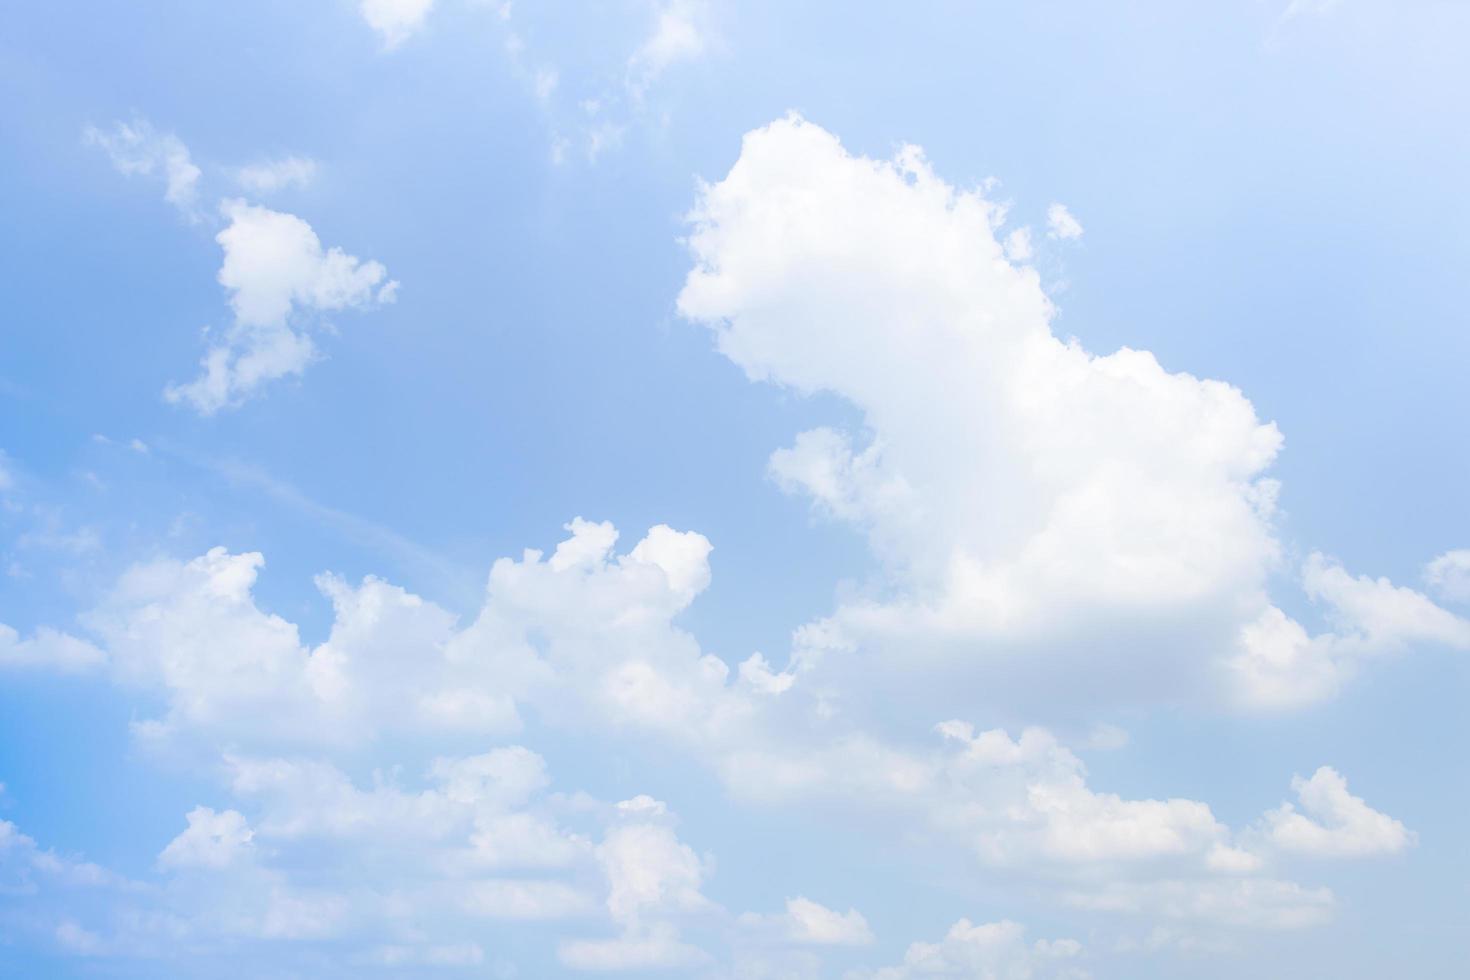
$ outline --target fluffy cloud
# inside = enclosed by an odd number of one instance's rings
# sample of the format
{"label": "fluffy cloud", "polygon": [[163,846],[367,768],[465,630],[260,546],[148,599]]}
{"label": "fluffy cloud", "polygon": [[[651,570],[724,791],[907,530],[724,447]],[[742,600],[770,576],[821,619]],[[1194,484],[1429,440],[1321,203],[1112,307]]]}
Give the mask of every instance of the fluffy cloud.
{"label": "fluffy cloud", "polygon": [[112,952],[112,946],[89,925],[101,915],[97,910],[128,902],[146,890],[143,886],[92,863],[45,848],[10,821],[0,820],[0,928],[8,948],[23,935],[42,949],[56,949],[72,955],[92,956]]}
{"label": "fluffy cloud", "polygon": [[[770,472],[781,487],[808,496],[819,513],[862,529],[887,570],[884,580],[848,599],[815,627],[832,646],[857,651],[885,698],[907,693],[933,701],[963,690],[1036,697],[1053,707],[1076,700],[1237,696],[1248,703],[1299,704],[1331,692],[1338,667],[1298,653],[1265,589],[1283,554],[1275,526],[1276,484],[1267,474],[1283,440],[1239,390],[1223,382],[1168,371],[1146,350],[1095,355],[1051,331],[1054,309],[1034,269],[1014,264],[998,236],[1004,208],[941,180],[914,146],[883,162],[849,154],[831,134],[796,116],[746,134],[738,160],[723,179],[702,189],[687,240],[695,262],[677,302],[683,316],[711,327],[719,350],[752,377],[804,393],[835,392],[862,412],[862,432],[814,429],[771,457]],[[1380,644],[1459,641],[1460,631],[1430,605],[1402,602],[1392,625],[1351,619],[1386,612],[1355,601],[1331,576],[1307,567],[1304,584],[1345,616],[1336,631]],[[1049,214],[1053,234],[1072,238],[1081,228],[1059,205]],[[946,713],[966,705],[951,699],[934,706]]]}
{"label": "fluffy cloud", "polygon": [[1345,779],[1333,768],[1325,766],[1318,769],[1310,779],[1293,778],[1292,787],[1298,798],[1298,804],[1285,803],[1265,816],[1265,834],[1270,843],[1281,850],[1316,857],[1360,857],[1401,852],[1413,842],[1414,836],[1401,822],[1368,806],[1364,800],[1349,793]]}
{"label": "fluffy cloud", "polygon": [[799,896],[786,901],[786,917],[789,938],[794,942],[818,945],[864,945],[873,942],[873,936],[864,917],[855,908],[841,913]]}
{"label": "fluffy cloud", "polygon": [[593,889],[585,882],[591,863],[590,844],[559,826],[544,793],[548,779],[540,756],[514,745],[475,756],[440,758],[428,767],[421,790],[379,776],[371,788],[361,788],[334,766],[321,760],[227,756],[228,792],[252,814],[249,825],[239,812],[197,808],[188,815],[189,827],[161,852],[159,866],[178,875],[167,898],[177,905],[189,904],[192,930],[361,943],[369,936],[393,941],[382,957],[416,961],[436,958],[435,950],[464,948],[474,934],[473,923],[489,920],[523,921],[586,914],[595,907]]}
{"label": "fluffy cloud", "polygon": [[363,261],[336,248],[324,249],[310,225],[296,216],[229,199],[221,204],[221,215],[230,223],[215,237],[225,253],[218,279],[228,292],[235,322],[202,359],[203,374],[192,383],[170,386],[165,393],[170,402],[186,402],[205,415],[239,404],[264,383],[287,376],[301,374],[317,354],[312,338],[297,326],[301,317],[347,309],[366,309],[394,300],[398,283],[387,279],[386,269],[377,261]]}
{"label": "fluffy cloud", "polygon": [[170,868],[186,868],[190,867],[223,868],[242,860],[251,843],[253,834],[241,813],[233,810],[217,812],[210,808],[201,806],[193,809],[186,816],[188,828],[167,845],[159,855],[158,862],[160,866]]}
{"label": "fluffy cloud", "polygon": [[1065,205],[1058,203],[1052,203],[1047,210],[1047,225],[1049,237],[1064,240],[1077,240],[1081,238],[1084,230],[1082,226]]}
{"label": "fluffy cloud", "polygon": [[91,643],[47,627],[39,627],[29,637],[22,639],[16,630],[0,622],[0,668],[39,668],[70,672],[81,672],[100,667],[106,660],[106,654]]}
{"label": "fluffy cloud", "polygon": [[[86,622],[107,644],[115,671],[124,682],[163,694],[168,708],[165,716],[137,724],[138,733],[159,739],[182,731],[219,737],[220,741],[349,743],[371,737],[379,728],[494,733],[515,730],[520,721],[507,690],[523,689],[534,669],[528,648],[502,648],[474,658],[470,651],[475,638],[457,634],[450,613],[371,577],[355,589],[333,576],[319,577],[318,584],[331,599],[338,616],[327,640],[314,648],[303,647],[296,626],[257,607],[250,592],[264,559],[258,554],[232,555],[218,548],[190,562],[160,561],[132,568]],[[470,683],[470,674],[496,677],[496,683]]]}
{"label": "fluffy cloud", "polygon": [[748,914],[741,917],[742,924],[780,941],[801,945],[820,946],[861,946],[870,944],[875,940],[865,917],[855,908],[842,913],[801,896],[786,899],[784,912],[777,915]]}
{"label": "fluffy cloud", "polygon": [[44,849],[31,837],[24,833],[12,822],[0,819],[0,894],[31,895],[50,887],[107,888],[130,888],[130,882],[92,863]]}
{"label": "fluffy cloud", "polygon": [[359,7],[361,15],[371,28],[379,34],[385,49],[392,49],[401,44],[420,29],[434,4],[434,0],[361,0]]}
{"label": "fluffy cloud", "polygon": [[332,575],[318,576],[317,585],[333,604],[334,618],[327,640],[311,648],[302,644],[297,626],[258,607],[251,592],[264,561],[260,554],[230,554],[220,547],[188,562],[164,560],[133,567],[84,621],[105,644],[119,680],[163,695],[165,714],[137,724],[138,733],[160,739],[185,732],[228,745],[352,745],[386,732],[509,733],[521,727],[520,703],[533,701],[546,716],[564,723],[728,739],[752,710],[722,661],[702,653],[695,641],[671,622],[709,582],[709,543],[703,536],[658,525],[621,557],[611,553],[619,534],[610,524],[575,520],[549,559],[536,550],[492,565],[484,606],[467,625],[433,603],[370,576],[356,587]]}
{"label": "fluffy cloud", "polygon": [[1018,227],[1008,233],[1003,241],[1003,248],[1005,256],[1014,263],[1021,264],[1030,260],[1034,254],[1030,228],[1025,227]]}
{"label": "fluffy cloud", "polygon": [[681,940],[675,919],[682,915],[707,911],[715,908],[700,891],[706,865],[694,851],[678,839],[668,821],[667,809],[660,801],[639,797],[616,805],[622,822],[609,830],[595,852],[608,884],[607,907],[610,918],[621,930],[617,938],[570,940],[560,945],[559,958],[570,967],[592,970],[629,970],[690,966],[707,961],[707,953]]}
{"label": "fluffy cloud", "polygon": [[700,57],[705,51],[706,41],[698,21],[699,8],[694,0],[670,0],[658,7],[652,32],[628,60],[627,69],[627,87],[634,100],[640,100],[651,84],[672,65]]}
{"label": "fluffy cloud", "polygon": [[117,122],[108,132],[90,126],[84,133],[87,142],[100,147],[107,153],[116,169],[126,175],[161,176],[165,182],[165,199],[191,220],[198,219],[198,186],[201,170],[193,163],[188,149],[178,137],[170,133],[159,133],[144,119],[130,122]]}
{"label": "fluffy cloud", "polygon": [[1144,861],[1173,856],[1189,856],[1203,861],[1228,838],[1228,829],[1215,818],[1207,805],[1191,800],[1127,800],[1087,788],[1083,763],[1044,729],[1028,729],[1016,740],[1000,729],[975,734],[969,724],[952,720],[939,726],[942,735],[964,747],[959,754],[946,758],[943,781],[958,790],[936,813],[936,819],[973,843],[982,859],[999,865],[1040,860],[1068,864]]}
{"label": "fluffy cloud", "polygon": [[870,971],[859,971],[849,974],[850,980],[907,980],[920,977],[962,977],[986,980],[1040,980],[1044,978],[1084,978],[1091,975],[1073,963],[1084,951],[1079,943],[1069,939],[1026,942],[1024,927],[1011,921],[976,924],[962,918],[953,925],[943,939],[937,943],[915,942],[907,950],[901,965]]}
{"label": "fluffy cloud", "polygon": [[1470,622],[1439,607],[1422,594],[1380,578],[1354,577],[1334,562],[1315,552],[1303,565],[1302,580],[1306,594],[1324,608],[1331,629],[1314,634],[1272,605],[1241,629],[1238,653],[1228,662],[1241,693],[1249,704],[1268,707],[1297,706],[1333,695],[1368,660],[1401,651],[1414,644],[1429,644],[1470,650]]}
{"label": "fluffy cloud", "polygon": [[1455,549],[1438,556],[1426,566],[1424,577],[1432,591],[1446,601],[1455,602],[1470,602],[1470,549]]}

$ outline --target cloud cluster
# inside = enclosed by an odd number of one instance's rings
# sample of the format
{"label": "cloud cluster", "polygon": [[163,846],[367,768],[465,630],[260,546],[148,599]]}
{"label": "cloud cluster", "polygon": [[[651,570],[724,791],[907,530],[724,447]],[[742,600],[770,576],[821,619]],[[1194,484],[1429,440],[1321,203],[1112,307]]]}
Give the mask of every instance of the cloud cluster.
{"label": "cloud cluster", "polygon": [[[977,731],[968,721],[943,721],[928,745],[845,719],[806,673],[776,673],[755,655],[733,672],[673,622],[709,583],[709,541],[659,525],[621,555],[613,525],[577,519],[549,556],[534,550],[493,564],[482,609],[467,625],[427,600],[372,577],[355,587],[331,575],[317,578],[335,613],[326,641],[307,647],[296,625],[259,608],[252,592],[263,558],[216,549],[190,562],[158,561],[132,568],[84,622],[100,639],[115,678],[164,706],[162,716],[135,722],[135,734],[157,746],[217,755],[230,806],[202,805],[187,815],[187,828],[160,852],[159,868],[196,884],[187,894],[211,935],[276,935],[292,926],[302,939],[347,941],[390,915],[377,892],[386,884],[421,896],[418,905],[504,920],[603,915],[613,934],[566,940],[557,954],[570,967],[639,969],[706,962],[706,953],[683,937],[680,923],[717,910],[701,891],[708,864],[675,836],[666,806],[642,796],[605,808],[600,836],[569,831],[554,817],[577,814],[577,806],[542,797],[548,783],[540,756],[520,746],[432,760],[420,790],[381,776],[363,789],[332,759],[393,741],[502,738],[518,731],[527,712],[571,733],[660,739],[712,769],[743,804],[776,807],[835,804],[919,848],[941,847],[1000,872],[1048,882],[1059,900],[1083,909],[1157,918],[1206,929],[1315,924],[1331,913],[1331,893],[1271,877],[1278,855],[1306,852],[1345,859],[1400,850],[1413,839],[1401,824],[1370,808],[1329,768],[1296,785],[1299,801],[1268,812],[1257,825],[1232,832],[1202,801],[1127,798],[1090,787],[1083,762],[1045,729]],[[873,937],[862,913],[835,911],[798,895],[779,916],[748,915],[738,920],[754,940],[802,946],[864,945]],[[292,871],[300,848],[310,848],[310,887]],[[452,929],[434,940],[452,947],[466,938]],[[558,875],[505,878],[504,873],[549,870]],[[222,888],[235,898],[214,913]]]}
{"label": "cloud cluster", "polygon": [[[679,619],[711,584],[710,540],[660,524],[625,549],[613,524],[574,518],[556,547],[494,562],[479,607],[467,618],[381,579],[316,578],[333,615],[320,643],[256,599],[264,556],[216,548],[190,560],[159,559],[132,566],[80,622],[90,640],[42,627],[26,638],[0,625],[0,667],[104,670],[135,699],[134,737],[210,772],[215,787],[158,846],[153,880],[106,916],[44,919],[56,942],[80,952],[156,949],[184,938],[204,949],[262,939],[330,952],[340,962],[399,968],[487,965],[486,924],[563,923],[548,953],[568,970],[717,971],[716,933],[748,976],[817,976],[817,950],[861,951],[878,937],[858,909],[790,895],[781,911],[732,914],[707,894],[715,862],[684,839],[667,804],[644,795],[609,803],[556,785],[527,734],[652,745],[714,774],[735,806],[830,809],[918,856],[940,852],[1085,915],[1165,928],[1160,942],[1197,942],[1242,930],[1309,928],[1333,915],[1333,892],[1285,878],[1295,858],[1345,860],[1400,853],[1415,834],[1356,795],[1331,766],[1291,783],[1296,797],[1232,828],[1202,799],[1126,796],[1096,785],[1082,759],[1049,728],[976,722],[1040,704],[1074,724],[1117,702],[1199,701],[1285,709],[1329,697],[1367,661],[1420,644],[1470,649],[1470,622],[1408,587],[1352,574],[1320,553],[1288,565],[1269,472],[1283,437],[1234,386],[1167,370],[1146,350],[1097,355],[1052,330],[1056,311],[1029,257],[1032,242],[981,192],[948,185],[912,146],[886,161],[855,156],[821,128],[792,116],[749,134],[729,175],[702,188],[688,242],[695,263],[677,302],[752,379],[847,400],[862,426],[812,428],[769,457],[773,482],[866,536],[883,573],[846,591],[833,611],[796,629],[785,663],[757,653],[730,664],[705,650]],[[302,218],[232,198],[221,203],[221,271],[234,322],[205,355],[203,376],[168,393],[205,414],[238,404],[268,381],[301,372],[316,354],[309,327],[321,315],[391,302],[396,285],[381,264],[326,247]],[[1029,941],[1018,923],[959,919],[938,942],[914,942],[897,965],[852,972],[855,979],[1086,977],[1092,952],[1071,939]],[[704,50],[692,8],[673,4],[627,67],[626,94],[635,103],[661,71]],[[0,870],[35,892],[47,876],[133,887],[81,862],[61,860],[0,822]],[[186,173],[168,140],[136,127],[93,139],[138,171]],[[361,12],[391,47],[419,27],[432,4],[367,0]],[[1315,631],[1285,613],[1267,588],[1285,571],[1322,616]],[[1430,589],[1452,601],[1463,592],[1463,552],[1447,552],[1425,570]],[[310,179],[309,168],[283,162],[236,175],[260,193]],[[1075,241],[1083,227],[1062,205],[1051,206],[1048,237]],[[1127,735],[1101,725],[1092,746],[1120,748]]]}

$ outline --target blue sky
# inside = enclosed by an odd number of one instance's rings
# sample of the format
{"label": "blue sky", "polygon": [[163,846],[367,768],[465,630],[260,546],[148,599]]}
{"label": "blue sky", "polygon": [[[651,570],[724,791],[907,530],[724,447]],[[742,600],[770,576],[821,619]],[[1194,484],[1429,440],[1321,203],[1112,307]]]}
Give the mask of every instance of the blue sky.
{"label": "blue sky", "polygon": [[1458,976],[1470,900],[1463,769],[1470,607],[1465,309],[1468,9],[1434,0],[1237,0],[1215,4],[838,5],[659,1],[566,5],[454,0],[333,0],[316,4],[42,4],[12,11],[0,36],[0,340],[0,973],[28,976],[664,976],[725,978]]}

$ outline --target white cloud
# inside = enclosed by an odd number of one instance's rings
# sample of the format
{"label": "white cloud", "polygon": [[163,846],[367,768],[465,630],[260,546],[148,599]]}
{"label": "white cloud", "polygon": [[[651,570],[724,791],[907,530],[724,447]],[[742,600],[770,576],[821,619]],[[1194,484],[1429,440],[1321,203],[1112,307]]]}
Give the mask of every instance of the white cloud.
{"label": "white cloud", "polygon": [[1330,697],[1368,660],[1404,650],[1412,644],[1429,644],[1470,650],[1470,622],[1439,607],[1421,593],[1394,585],[1385,578],[1354,577],[1325,556],[1314,553],[1303,563],[1302,580],[1306,593],[1324,607],[1331,629],[1314,635],[1273,605],[1241,628],[1239,652],[1230,662],[1241,697],[1254,706],[1291,707]]}
{"label": "white cloud", "polygon": [[165,182],[165,199],[192,221],[198,218],[198,187],[201,171],[192,161],[188,148],[174,134],[157,132],[146,120],[135,120],[131,122],[117,122],[108,132],[90,126],[85,132],[86,142],[100,147],[107,152],[115,168],[125,175],[161,176]]}
{"label": "white cloud", "polygon": [[220,212],[231,223],[216,236],[225,256],[217,279],[229,292],[237,323],[246,328],[272,328],[283,323],[294,308],[333,311],[390,301],[397,284],[386,280],[386,271],[380,263],[360,260],[335,248],[324,250],[309,224],[297,217],[233,199],[222,203]]}
{"label": "white cloud", "polygon": [[861,946],[870,944],[875,940],[865,917],[854,908],[842,913],[801,896],[786,899],[784,914],[774,916],[747,916],[742,919],[748,924],[773,928],[787,941],[798,944],[820,946]]}
{"label": "white cloud", "polygon": [[699,891],[704,872],[702,861],[688,846],[679,842],[672,829],[656,823],[634,822],[611,830],[597,849],[597,856],[610,884],[608,907],[613,920],[634,926],[649,916],[668,910],[687,911],[704,909],[710,904]]}
{"label": "white cloud", "polygon": [[403,861],[414,863],[420,872],[452,879],[479,875],[460,894],[461,905],[475,915],[510,918],[548,918],[588,909],[586,898],[559,881],[526,876],[531,872],[550,872],[590,862],[593,852],[590,843],[560,827],[543,801],[548,781],[542,758],[521,746],[507,746],[474,756],[437,759],[427,770],[422,790],[403,789],[396,781],[381,779],[369,789],[360,788],[330,762],[304,759],[226,756],[230,793],[257,812],[253,832],[256,842],[272,846],[372,848],[391,840]]}
{"label": "white cloud", "polygon": [[306,187],[315,179],[318,169],[316,161],[306,157],[289,156],[278,159],[262,162],[238,168],[235,173],[235,179],[242,188],[260,194],[270,194],[292,187]]}
{"label": "white cloud", "polygon": [[1431,590],[1443,600],[1451,602],[1470,602],[1470,549],[1455,549],[1439,555],[1426,566],[1424,578]]}
{"label": "white cloud", "polygon": [[1349,793],[1345,779],[1332,767],[1322,766],[1308,779],[1294,777],[1292,787],[1298,798],[1298,805],[1288,802],[1265,815],[1264,832],[1270,843],[1283,851],[1317,857],[1359,857],[1397,853],[1414,843],[1414,836],[1401,822],[1368,806],[1364,800]]}
{"label": "white cloud", "polygon": [[12,822],[0,819],[0,896],[21,896],[38,909],[60,891],[76,889],[82,890],[105,889],[124,892],[136,890],[136,884],[95,864],[42,847]]}
{"label": "white cloud", "polygon": [[[1266,594],[1283,552],[1275,525],[1276,482],[1266,475],[1283,441],[1236,387],[1164,369],[1151,353],[1125,348],[1101,357],[1052,333],[1054,310],[1034,270],[1013,264],[996,234],[1004,208],[941,180],[914,146],[883,162],[852,155],[830,134],[796,116],[746,134],[739,158],[724,178],[701,189],[688,242],[695,262],[677,302],[683,316],[711,327],[719,350],[756,380],[843,397],[861,412],[861,434],[815,428],[771,456],[771,474],[783,489],[810,497],[818,512],[861,529],[885,568],[884,580],[854,593],[814,627],[833,646],[859,650],[877,692],[914,698],[948,714],[958,706],[957,689],[1060,705],[1235,695],[1249,703],[1282,706],[1310,701],[1335,689],[1341,671],[1302,650]],[[1459,642],[1460,630],[1432,607],[1398,599],[1397,620],[1361,630],[1374,643]],[[1303,584],[1336,608],[1368,615],[1367,607],[1308,566]],[[1081,230],[1063,208],[1053,206],[1052,233],[1068,236]]]}
{"label": "white cloud", "polygon": [[741,681],[753,689],[767,695],[779,695],[790,689],[795,684],[796,676],[793,672],[774,672],[763,654],[758,652],[740,663],[738,671]]}
{"label": "white cloud", "polygon": [[[220,201],[219,214],[228,224],[215,237],[225,253],[218,279],[228,292],[234,318],[229,327],[220,332],[201,360],[201,375],[190,383],[169,385],[163,394],[169,402],[186,403],[205,416],[240,404],[267,382],[301,373],[319,355],[306,327],[322,314],[349,309],[368,309],[394,300],[398,286],[380,262],[359,259],[335,247],[325,249],[310,225],[299,217],[234,199]],[[117,123],[109,133],[89,127],[85,138],[107,151],[118,170],[126,174],[162,174],[167,180],[166,198],[194,221],[203,217],[198,208],[200,170],[191,161],[188,150],[174,134],[157,134],[147,122]],[[266,195],[291,186],[306,186],[314,177],[318,165],[309,158],[292,156],[234,169],[233,179],[245,189]],[[407,7],[414,3],[367,0],[366,6]]]}
{"label": "white cloud", "polygon": [[1077,240],[1081,238],[1084,230],[1080,223],[1062,203],[1052,203],[1047,210],[1047,224],[1049,237],[1062,240]]}
{"label": "white cloud", "polygon": [[944,938],[936,943],[916,942],[908,947],[901,965],[870,971],[855,971],[848,976],[854,980],[906,980],[924,977],[962,977],[989,980],[1033,980],[1089,977],[1090,973],[1074,964],[1084,951],[1078,942],[1068,939],[1025,942],[1025,928],[1012,921],[977,924],[962,918],[952,926]]}
{"label": "white cloud", "polygon": [[379,34],[385,49],[394,49],[421,29],[433,5],[435,0],[361,0],[359,7],[361,15],[371,28]]}
{"label": "white cloud", "polygon": [[[163,849],[156,864],[162,878],[139,887],[93,866],[44,851],[11,824],[0,820],[0,895],[25,894],[38,919],[58,887],[107,887],[120,894],[101,928],[67,932],[92,951],[207,955],[255,955],[241,940],[334,941],[358,949],[353,958],[390,966],[479,964],[485,959],[476,942],[491,921],[513,924],[554,919],[603,919],[620,931],[615,953],[635,965],[692,961],[696,951],[678,941],[674,919],[683,911],[708,904],[697,892],[700,864],[662,825],[652,838],[628,837],[627,832],[649,823],[606,807],[548,794],[543,761],[525,748],[510,746],[476,756],[440,759],[430,766],[421,789],[404,789],[396,775],[375,774],[373,785],[362,789],[326,761],[227,758],[228,790],[242,810],[196,807],[186,815],[187,828]],[[539,820],[566,845],[555,854],[516,853],[508,864],[481,861],[480,838],[499,835],[502,818]],[[597,848],[559,825],[555,814],[590,807],[608,824],[608,834]]]}
{"label": "white cloud", "polygon": [[670,622],[709,583],[709,543],[702,535],[656,526],[624,556],[611,555],[618,534],[612,526],[576,519],[550,559],[529,550],[519,562],[503,558],[491,568],[484,607],[468,626],[433,603],[372,577],[355,587],[334,576],[319,576],[316,583],[333,604],[334,616],[327,641],[308,648],[295,625],[258,607],[251,592],[265,559],[257,553],[232,555],[219,547],[189,562],[164,560],[134,567],[84,620],[104,642],[120,680],[164,695],[167,712],[138,726],[140,735],[217,738],[219,744],[358,744],[384,731],[493,734],[519,729],[518,701],[533,700],[553,717],[672,733],[727,728],[744,708],[728,684],[728,668]]}
{"label": "white cloud", "polygon": [[1030,260],[1034,253],[1031,236],[1031,231],[1027,226],[1014,229],[1004,239],[1003,247],[1006,258],[1014,263],[1021,264]]}
{"label": "white cloud", "polygon": [[627,88],[634,101],[641,100],[651,85],[672,65],[699,58],[706,50],[706,40],[699,23],[700,6],[693,0],[667,0],[657,9],[653,30],[629,59],[627,65]]}
{"label": "white cloud", "polygon": [[254,835],[243,816],[233,809],[220,812],[199,805],[186,815],[188,827],[164,848],[158,859],[159,866],[170,868],[202,867],[219,869],[228,867],[243,858],[248,852]]}
{"label": "white cloud", "polygon": [[164,692],[169,711],[161,718],[138,724],[138,732],[158,739],[180,733],[216,736],[224,742],[342,744],[369,738],[380,728],[450,732],[504,733],[520,726],[512,695],[524,690],[539,670],[525,642],[479,651],[484,638],[475,630],[455,631],[453,615],[402,590],[370,577],[357,589],[332,576],[319,577],[318,585],[333,602],[336,617],[327,641],[311,649],[302,646],[296,626],[257,608],[250,592],[264,559],[258,554],[232,555],[218,548],[190,562],[160,561],[132,568],[86,622],[106,642],[115,670],[124,682]]}
{"label": "white cloud", "polygon": [[1414,642],[1435,643],[1458,648],[1470,647],[1470,622],[1438,607],[1421,594],[1410,589],[1395,586],[1385,578],[1353,577],[1335,562],[1319,554],[1312,554],[1304,565],[1303,583],[1308,595],[1327,604],[1329,618],[1339,635],[1373,648],[1392,647]]}
{"label": "white cloud", "polygon": [[939,726],[942,735],[963,747],[959,754],[946,758],[940,778],[933,780],[949,790],[930,801],[934,820],[962,839],[969,839],[983,861],[1000,865],[1033,864],[1038,861],[1069,865],[1142,861],[1184,856],[1198,863],[1229,837],[1228,829],[1216,819],[1206,804],[1189,800],[1129,800],[1088,788],[1082,762],[1044,730],[1031,727],[1013,741],[1002,729],[975,733],[966,722],[952,721]]}
{"label": "white cloud", "polygon": [[44,626],[36,629],[29,637],[22,639],[16,630],[0,622],[0,669],[38,668],[77,673],[98,668],[106,662],[106,654],[91,643]]}
{"label": "white cloud", "polygon": [[708,954],[682,940],[675,920],[685,914],[709,911],[715,907],[700,891],[706,869],[704,861],[674,835],[664,803],[642,795],[614,807],[624,822],[611,828],[596,849],[596,858],[608,883],[607,908],[611,920],[620,927],[620,934],[613,939],[569,940],[561,944],[558,955],[563,964],[580,970],[627,970],[691,966],[708,961]]}
{"label": "white cloud", "polygon": [[188,384],[170,386],[165,393],[170,402],[186,402],[205,415],[240,404],[262,384],[287,376],[301,374],[316,355],[315,344],[297,323],[300,316],[350,309],[365,309],[393,301],[399,283],[388,279],[382,263],[361,260],[336,248],[325,249],[309,224],[295,216],[232,199],[221,203],[221,213],[230,223],[215,237],[225,253],[218,279],[228,292],[235,322],[202,359],[203,375]]}

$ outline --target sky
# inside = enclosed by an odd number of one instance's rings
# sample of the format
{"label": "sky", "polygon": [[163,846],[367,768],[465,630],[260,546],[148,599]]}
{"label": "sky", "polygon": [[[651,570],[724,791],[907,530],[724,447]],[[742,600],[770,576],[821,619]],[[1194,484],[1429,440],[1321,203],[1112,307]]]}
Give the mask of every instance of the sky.
{"label": "sky", "polygon": [[1469,333],[1465,313],[1470,6],[1448,0],[1291,0],[870,4],[631,0],[576,4],[447,0],[106,4],[17,4],[0,31],[0,976],[30,977],[688,977],[702,980],[1461,977],[1470,927],[1470,720]]}

